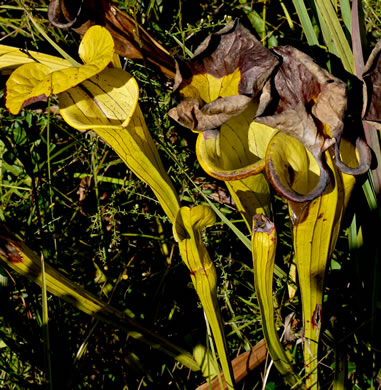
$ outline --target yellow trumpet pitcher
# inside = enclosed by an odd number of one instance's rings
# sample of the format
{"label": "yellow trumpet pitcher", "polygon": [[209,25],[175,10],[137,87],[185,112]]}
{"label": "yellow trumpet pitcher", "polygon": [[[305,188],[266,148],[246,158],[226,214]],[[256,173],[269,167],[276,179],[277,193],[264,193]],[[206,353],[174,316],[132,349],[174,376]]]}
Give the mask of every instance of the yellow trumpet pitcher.
{"label": "yellow trumpet pitcher", "polygon": [[229,389],[234,389],[234,379],[230,362],[228,358],[226,338],[225,340],[223,321],[217,300],[217,276],[215,267],[202,240],[201,233],[204,228],[215,224],[215,214],[211,208],[203,205],[200,205],[192,208],[182,206],[177,215],[173,228],[174,235],[179,247],[182,258],[189,270],[193,284],[200,300],[206,316],[211,328],[221,363],[226,383]]}
{"label": "yellow trumpet pitcher", "polygon": [[254,215],[252,234],[252,252],[254,272],[255,287],[260,308],[262,320],[262,327],[270,356],[279,372],[283,375],[285,382],[294,389],[303,388],[303,384],[302,379],[295,374],[290,361],[279,339],[274,320],[273,293],[273,282],[277,237],[274,223],[262,214]]}
{"label": "yellow trumpet pitcher", "polygon": [[[121,69],[107,67],[114,59],[113,40],[108,31],[101,26],[94,26],[87,31],[82,41],[79,52],[86,65],[72,65],[67,61],[36,53],[29,53],[30,57],[26,56],[13,48],[0,47],[0,52],[5,53],[0,59],[0,69],[18,67],[11,75],[7,82],[6,104],[10,111],[15,114],[27,105],[39,100],[45,100],[52,94],[58,94],[60,112],[66,123],[79,130],[92,130],[110,145],[131,170],[143,181],[149,185],[155,194],[169,219],[174,225],[174,234],[179,243],[181,256],[186,264],[191,270],[191,276],[212,329],[222,364],[226,383],[232,388],[234,382],[227,356],[222,322],[216,298],[216,271],[201,241],[200,232],[202,228],[215,222],[215,217],[211,210],[204,206],[197,207],[188,212],[188,208],[180,208],[176,192],[163,166],[138,104],[138,86],[135,79],[129,74]],[[50,274],[54,271],[48,268],[48,287],[52,293],[57,293],[54,280],[50,281]],[[186,356],[183,363],[195,370],[195,364]],[[22,266],[29,263],[30,257],[25,256]],[[15,271],[24,274],[23,268],[18,266]],[[90,302],[82,299],[85,305]],[[101,54],[97,49],[104,50]],[[38,62],[32,62],[34,57]]]}
{"label": "yellow trumpet pitcher", "polygon": [[225,181],[234,201],[245,220],[247,226],[251,231],[251,219],[257,213],[271,214],[270,191],[269,184],[264,174],[264,150],[257,153],[250,148],[248,135],[252,121],[257,114],[260,91],[278,64],[278,59],[267,49],[245,28],[237,20],[206,39],[197,49],[193,58],[187,62],[177,57],[177,69],[174,90],[180,101],[179,105],[168,112],[170,117],[198,134],[196,150],[198,161],[206,173],[218,179]]}
{"label": "yellow trumpet pitcher", "polygon": [[[334,152],[331,147],[325,153],[325,160],[332,173],[332,177],[322,195],[309,202],[301,203],[289,201],[290,216],[292,222],[293,242],[295,254],[294,259],[297,268],[302,304],[304,331],[304,357],[306,382],[307,388],[318,389],[318,345],[321,331],[324,281],[327,264],[334,249],[338,236],[342,217],[356,180],[353,175],[342,173],[334,163]],[[319,168],[317,162],[303,146],[297,140],[282,133],[278,133],[269,145],[267,158],[273,155],[273,162],[278,168],[283,167],[282,186],[289,186],[290,190],[299,193],[306,193],[312,189],[319,180]],[[340,147],[340,153],[344,163],[354,169],[358,166],[358,155],[354,146],[343,138]]]}
{"label": "yellow trumpet pitcher", "polygon": [[[144,118],[138,105],[139,89],[135,79],[122,69],[106,67],[114,60],[114,42],[109,32],[101,26],[93,26],[85,33],[78,52],[85,65],[72,65],[67,61],[46,56],[42,57],[44,63],[38,62],[24,63],[13,72],[6,83],[6,105],[12,114],[16,114],[27,105],[40,100],[46,100],[51,94],[58,94],[61,115],[68,124],[79,130],[92,130],[108,143],[126,164],[139,178],[151,187],[172,223],[179,208],[179,200],[171,182],[163,166],[155,145],[145,123]],[[12,67],[31,60],[16,54],[14,48],[1,48],[5,58],[0,58],[0,67]],[[39,53],[30,53],[31,57],[39,61]],[[9,64],[13,57],[17,64]]]}

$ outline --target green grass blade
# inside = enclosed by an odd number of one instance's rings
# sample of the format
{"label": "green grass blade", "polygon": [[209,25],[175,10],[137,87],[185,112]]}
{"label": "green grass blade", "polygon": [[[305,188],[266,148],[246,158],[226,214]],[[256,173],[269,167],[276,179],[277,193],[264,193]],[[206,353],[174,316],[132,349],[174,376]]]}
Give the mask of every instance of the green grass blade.
{"label": "green grass blade", "polygon": [[61,56],[69,62],[73,66],[78,67],[82,65],[79,63],[62,49],[59,45],[54,42],[35,20],[29,12],[25,9],[25,11],[27,15],[39,33],[59,52]]}
{"label": "green grass blade", "polygon": [[351,29],[351,20],[352,16],[351,7],[349,1],[350,0],[340,0],[340,6],[342,18],[346,29],[347,34],[350,35]]}
{"label": "green grass blade", "polygon": [[374,187],[371,182],[372,177],[370,173],[368,178],[363,185],[362,188],[368,204],[368,206],[371,211],[375,211],[377,208],[377,198],[374,189]]}
{"label": "green grass blade", "polygon": [[52,366],[50,348],[49,322],[48,309],[47,288],[46,281],[45,264],[43,255],[41,255],[41,277],[42,299],[42,325],[43,329],[44,351],[44,358],[46,366],[47,376],[47,380],[49,385],[49,389],[53,390],[52,371]]}
{"label": "green grass blade", "polygon": [[271,32],[267,31],[266,25],[263,23],[263,19],[259,14],[259,13],[250,7],[249,6],[245,6],[244,5],[243,10],[257,33],[259,37],[261,37],[269,35],[267,39],[268,43],[268,47],[273,47],[278,45],[278,40],[274,35],[268,34]]}
{"label": "green grass blade", "polygon": [[353,54],[347,39],[341,26],[339,19],[333,6],[331,1],[325,0],[314,0],[317,8],[326,22],[331,35],[333,40],[335,44],[340,58],[342,62],[345,69],[346,70],[351,73],[354,73],[354,69]]}
{"label": "green grass blade", "polygon": [[333,384],[333,390],[345,390],[345,384],[346,376],[348,375],[347,368],[347,361],[346,356],[341,349],[344,348],[340,345],[338,345],[335,349],[335,374]]}
{"label": "green grass blade", "polygon": [[304,0],[293,0],[294,5],[300,21],[302,25],[305,35],[310,46],[319,45],[317,37],[310,18],[307,11]]}
{"label": "green grass blade", "polygon": [[333,54],[338,57],[339,57],[339,53],[338,52],[335,44],[331,36],[331,34],[327,24],[319,9],[316,9],[316,14],[317,14],[323,39],[329,52]]}
{"label": "green grass blade", "polygon": [[282,0],[280,0],[280,4],[284,12],[286,19],[291,30],[294,30],[294,24],[290,15],[287,8]]}

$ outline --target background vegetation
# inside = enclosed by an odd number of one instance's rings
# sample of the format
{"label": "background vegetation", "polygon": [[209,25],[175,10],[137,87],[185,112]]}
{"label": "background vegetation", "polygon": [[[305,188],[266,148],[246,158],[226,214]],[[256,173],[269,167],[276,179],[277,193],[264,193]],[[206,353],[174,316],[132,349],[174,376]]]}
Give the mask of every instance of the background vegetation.
{"label": "background vegetation", "polygon": [[[9,114],[1,100],[0,107],[0,218],[51,264],[71,279],[172,341],[190,350],[197,343],[207,344],[208,337],[203,314],[190,281],[189,272],[182,262],[172,236],[171,227],[149,188],[136,179],[112,150],[91,132],[81,133],[65,125],[52,99],[50,105],[37,104],[15,116]],[[380,359],[381,337],[377,325],[380,318],[379,210],[370,210],[361,186],[363,177],[354,193],[327,276],[321,348],[321,388],[330,388],[335,374],[335,365],[347,363],[346,388],[377,388],[381,383]],[[111,326],[99,323],[54,297],[48,296],[54,389],[134,389],[143,388],[194,389],[204,381],[201,374],[191,372],[166,356],[150,349]],[[251,1],[131,0],[116,2],[169,51],[189,58],[196,47],[206,36],[237,17],[269,47],[290,44],[309,54],[336,76],[349,80],[340,62],[323,47],[309,48],[292,1]],[[223,184],[207,176],[198,165],[194,150],[196,136],[168,119],[167,111],[176,104],[171,97],[172,83],[152,66],[141,61],[123,59],[124,66],[137,80],[140,87],[139,102],[164,163],[185,206],[204,202],[203,195],[208,196],[222,212],[245,233],[246,229]],[[5,269],[0,269],[0,387],[6,389],[33,389],[47,386],[44,356],[41,310],[41,288]],[[219,271],[219,300],[225,321],[225,328],[232,358],[249,349],[263,338],[259,310],[254,291],[251,254],[222,222],[207,231],[205,241]],[[4,44],[57,55],[27,18],[23,6],[27,7],[52,38],[69,54],[76,58],[80,38],[74,33],[53,28],[47,20],[47,0],[26,1],[0,1],[0,42]],[[274,194],[278,239],[277,264],[287,272],[292,257],[291,238],[286,204]],[[381,4],[375,0],[364,0],[363,4],[366,35],[365,59],[381,35]],[[286,284],[278,279],[276,293],[280,330],[286,315],[295,313],[296,338],[300,337],[297,325],[301,318],[298,294],[290,300]],[[263,366],[243,381],[238,388],[262,388]],[[265,388],[282,388],[283,382],[272,369]],[[355,213],[357,222],[356,242],[348,241],[348,229]],[[302,358],[302,344],[290,343],[290,350],[296,362]],[[2,90],[8,75],[3,74],[0,80]],[[314,19],[314,29],[319,29],[318,20]]]}

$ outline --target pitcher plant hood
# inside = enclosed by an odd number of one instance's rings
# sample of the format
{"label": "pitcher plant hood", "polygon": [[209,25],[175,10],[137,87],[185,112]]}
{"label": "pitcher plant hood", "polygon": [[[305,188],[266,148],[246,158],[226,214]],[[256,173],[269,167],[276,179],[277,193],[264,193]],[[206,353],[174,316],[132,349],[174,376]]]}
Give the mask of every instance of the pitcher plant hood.
{"label": "pitcher plant hood", "polygon": [[[363,174],[369,169],[371,156],[368,146],[362,139],[357,138],[356,145],[359,161],[359,165],[349,167],[343,161],[340,145],[344,132],[344,120],[347,104],[346,85],[313,61],[309,56],[290,46],[278,47],[268,51],[238,20],[206,39],[195,52],[195,56],[187,62],[178,58],[174,92],[180,100],[177,106],[169,111],[169,116],[187,128],[200,133],[197,145],[197,152],[200,163],[206,172],[221,180],[238,180],[260,173],[265,169],[271,183],[283,197],[298,202],[310,201],[321,195],[329,183],[331,174],[325,160],[324,153],[330,147],[334,148],[336,166],[345,173],[355,175]],[[273,155],[281,150],[272,139],[280,131],[290,136],[301,143],[318,165],[318,179],[313,188],[307,188],[300,193],[292,189],[292,178],[283,167],[277,167],[276,161],[285,161]],[[237,133],[245,153],[240,167],[226,137],[226,127],[230,127],[230,136]],[[226,163],[230,156],[236,160],[233,169]],[[242,128],[241,116],[249,125]],[[297,156],[287,157],[296,160]]]}
{"label": "pitcher plant hood", "polygon": [[242,113],[247,107],[252,99],[257,96],[278,63],[277,58],[267,49],[244,27],[237,20],[216,33],[211,35],[201,43],[192,59],[187,61],[177,57],[175,85],[174,89],[180,98],[180,104],[169,112],[170,116],[184,126],[198,132],[218,128],[229,119]]}

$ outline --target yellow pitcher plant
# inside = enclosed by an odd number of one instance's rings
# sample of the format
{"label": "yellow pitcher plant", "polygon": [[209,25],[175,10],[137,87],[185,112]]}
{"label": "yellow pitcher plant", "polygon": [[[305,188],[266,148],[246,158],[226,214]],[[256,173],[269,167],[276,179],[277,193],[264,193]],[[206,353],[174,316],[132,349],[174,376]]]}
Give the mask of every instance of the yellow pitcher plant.
{"label": "yellow pitcher plant", "polygon": [[[251,225],[251,218],[258,213],[271,217],[270,192],[267,179],[277,192],[289,202],[292,224],[295,259],[301,292],[304,327],[304,353],[306,385],[317,389],[317,351],[321,324],[324,277],[326,265],[335,246],[344,209],[355,180],[353,176],[363,174],[369,169],[371,157],[368,145],[358,136],[354,146],[344,139],[344,118],[347,102],[345,84],[317,65],[309,56],[289,46],[266,50],[237,20],[203,42],[190,61],[178,59],[175,89],[180,104],[168,113],[175,120],[199,134],[196,149],[200,164],[208,174],[226,182],[246,222]],[[264,322],[264,332],[272,359],[289,383],[299,385],[285,356],[275,332],[269,332],[273,327],[271,314],[274,310],[268,295],[272,278],[262,282],[258,265],[254,269],[256,285]],[[262,251],[260,239],[253,242],[253,256]],[[245,206],[245,199],[250,199],[251,204]]]}
{"label": "yellow pitcher plant", "polygon": [[253,219],[252,242],[252,252],[254,272],[255,286],[260,307],[264,334],[270,355],[273,360],[275,366],[283,376],[286,383],[293,388],[303,388],[302,384],[302,380],[294,371],[291,363],[279,339],[275,325],[273,305],[273,280],[277,240],[277,236],[274,223],[262,214],[256,214]]}
{"label": "yellow pitcher plant", "polygon": [[[59,94],[60,113],[71,126],[79,130],[93,130],[107,142],[134,173],[142,180],[150,186],[160,202],[169,219],[173,222],[179,206],[178,197],[163,166],[138,104],[139,89],[135,79],[122,69],[107,67],[114,58],[113,40],[109,32],[101,26],[92,26],[85,35],[79,47],[79,54],[85,65],[75,66],[60,59],[52,65],[49,61],[43,62],[45,58],[22,65],[13,72],[6,83],[6,105],[12,114],[18,113],[22,107],[39,100],[45,99],[52,94]],[[7,64],[7,56],[15,56],[14,49],[8,51],[3,47],[3,64]]]}
{"label": "yellow pitcher plant", "polygon": [[[108,67],[114,60],[113,40],[109,32],[101,26],[94,26],[87,31],[81,42],[79,54],[85,65],[72,64],[68,61],[34,52],[26,54],[14,49],[0,44],[0,69],[16,69],[9,78],[6,85],[7,90],[6,105],[11,113],[16,114],[27,105],[40,100],[45,100],[53,94],[58,94],[60,114],[69,125],[81,131],[92,130],[110,145],[136,176],[149,185],[155,194],[168,218],[174,225],[174,234],[179,243],[181,256],[188,267],[193,266],[191,277],[211,327],[222,365],[226,382],[232,388],[234,383],[230,364],[228,360],[221,316],[216,299],[216,275],[214,267],[204,247],[200,259],[196,252],[202,249],[199,230],[210,223],[211,210],[205,206],[189,211],[192,220],[188,221],[186,209],[181,209],[176,192],[164,168],[157,150],[138,104],[139,89],[136,80],[128,73],[117,67]],[[185,223],[185,229],[194,229],[195,233],[187,237],[181,234],[181,220]],[[48,289],[54,293],[54,282],[49,273],[53,271],[48,268]],[[206,269],[207,279],[195,277],[192,272],[199,273],[199,268]],[[202,364],[203,375],[207,375],[210,370],[207,365]],[[195,218],[201,212],[210,218],[206,223],[204,218]],[[195,259],[196,263],[189,263],[189,259]],[[214,277],[214,283],[208,285]],[[197,261],[203,261],[198,266]]]}
{"label": "yellow pitcher plant", "polygon": [[[304,334],[303,333],[304,349],[305,373],[307,388],[318,388],[318,346],[322,320],[323,294],[324,280],[327,264],[334,249],[338,236],[342,217],[356,179],[351,175],[343,173],[333,164],[334,154],[330,148],[325,154],[326,160],[333,173],[333,177],[322,195],[309,202],[299,203],[289,201],[289,206],[295,255],[294,260],[297,267],[302,303]],[[305,191],[312,188],[316,182],[319,169],[316,162],[298,141],[282,133],[278,133],[279,142],[273,145],[273,148],[279,148],[279,164],[289,171],[288,183],[293,182],[291,189],[298,192]],[[341,153],[346,164],[354,168],[358,165],[358,157],[354,146],[344,139],[341,145]],[[298,160],[290,161],[289,155],[298,156]],[[287,148],[280,146],[287,143]]]}
{"label": "yellow pitcher plant", "polygon": [[264,154],[262,150],[254,154],[250,149],[248,134],[253,119],[257,112],[260,92],[278,64],[278,58],[262,46],[238,21],[229,25],[202,43],[191,60],[185,62],[178,57],[177,64],[177,73],[175,81],[175,90],[180,99],[179,105],[168,112],[170,116],[184,126],[198,133],[197,144],[197,156],[201,166],[210,175],[218,179],[226,181],[229,190],[249,229],[251,229],[253,215],[260,213],[271,215],[270,188],[266,177],[261,173],[264,169]]}
{"label": "yellow pitcher plant", "polygon": [[223,370],[226,383],[229,389],[234,388],[234,378],[229,360],[227,356],[227,344],[224,335],[224,326],[217,299],[217,275],[215,267],[202,240],[201,234],[204,229],[215,224],[216,217],[212,209],[208,206],[200,205],[192,208],[186,207],[182,207],[179,211],[173,226],[174,236],[179,245],[180,252],[183,259],[190,272],[191,278],[202,305],[205,311],[206,316],[212,330]]}
{"label": "yellow pitcher plant", "polygon": [[[276,332],[272,299],[273,272],[276,249],[275,228],[272,223],[271,187],[288,202],[293,235],[294,259],[297,268],[302,302],[304,333],[305,386],[318,389],[318,346],[321,328],[324,279],[327,263],[335,247],[342,217],[355,181],[354,175],[364,174],[370,167],[370,152],[365,142],[356,136],[355,145],[345,139],[344,122],[347,100],[345,84],[320,67],[307,55],[289,46],[267,49],[236,21],[204,40],[189,62],[178,57],[174,90],[180,103],[169,112],[170,117],[198,134],[196,148],[197,157],[203,169],[210,175],[225,182],[251,233],[255,283],[263,321],[264,333],[271,357],[288,384],[302,388],[301,378],[295,374]],[[15,69],[6,83],[6,106],[13,115],[28,105],[58,95],[60,114],[70,126],[81,131],[91,130],[108,143],[137,177],[150,186],[172,224],[174,235],[212,330],[227,385],[234,389],[234,380],[228,356],[223,324],[216,297],[217,282],[216,271],[201,237],[202,229],[215,223],[215,214],[207,206],[181,207],[174,187],[163,165],[138,104],[139,90],[136,79],[121,69],[115,56],[113,38],[104,27],[94,26],[88,29],[81,42],[79,52],[83,65],[69,58],[63,59],[34,52],[23,52],[16,48],[0,45],[0,71],[5,72]],[[23,246],[11,238],[1,237],[7,249],[19,251],[32,269],[35,259]],[[64,280],[48,267],[47,288],[56,294],[57,282]],[[84,304],[99,308],[104,311],[99,302],[92,303],[90,298]],[[36,277],[16,266],[15,270],[29,277]],[[187,355],[185,360],[190,368],[196,368]],[[5,262],[9,257],[3,249],[0,257]]]}

